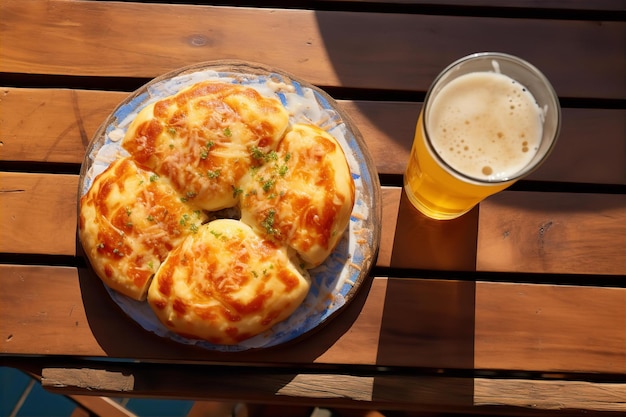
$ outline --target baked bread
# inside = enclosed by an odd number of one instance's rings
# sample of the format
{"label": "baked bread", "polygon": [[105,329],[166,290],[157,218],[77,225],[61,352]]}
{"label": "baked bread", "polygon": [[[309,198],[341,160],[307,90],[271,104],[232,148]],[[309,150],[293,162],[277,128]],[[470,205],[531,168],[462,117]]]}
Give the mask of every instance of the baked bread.
{"label": "baked bread", "polygon": [[307,268],[315,267],[323,262],[335,247],[349,223],[355,197],[355,185],[343,150],[333,136],[318,127],[312,125],[296,124],[285,136],[278,146],[277,150],[265,156],[266,163],[257,169],[251,170],[241,182],[241,221],[250,225],[265,238],[273,239],[296,250]]}
{"label": "baked bread", "polygon": [[100,278],[111,288],[136,300],[145,300],[150,280],[170,251],[180,243],[188,235],[197,232],[199,227],[207,218],[206,214],[191,204],[182,202],[179,194],[168,184],[167,180],[140,168],[129,158],[122,158],[115,161],[103,172],[95,178],[92,185],[85,195],[81,197],[79,219],[79,235],[86,254],[93,268]]}
{"label": "baked bread", "polygon": [[261,333],[290,316],[306,297],[311,284],[307,269],[320,265],[334,249],[348,226],[355,199],[355,186],[343,149],[332,135],[316,126],[304,124],[290,125],[288,112],[278,99],[265,97],[251,87],[215,81],[202,81],[147,106],[134,117],[120,145],[129,155],[116,160],[96,178],[80,202],[79,234],[86,253],[95,271],[107,286],[136,300],[147,300],[156,317],[166,328],[182,336],[226,345],[235,344]]}
{"label": "baked bread", "polygon": [[232,188],[252,166],[259,162],[254,156],[274,150],[288,126],[288,112],[277,99],[264,97],[254,89],[240,85],[221,82],[206,81],[194,84],[176,94],[153,103],[141,110],[130,125],[123,140],[122,145],[138,163],[169,179],[177,191],[202,209],[212,211],[234,206],[237,198]]}
{"label": "baked bread", "polygon": [[148,302],[163,324],[176,333],[192,339],[202,339],[217,344],[235,344],[264,331],[288,317],[302,302],[309,290],[310,282],[307,272],[299,268],[285,247],[263,238],[242,222],[230,219],[219,219],[203,225],[197,233],[189,236],[171,252],[156,274],[148,294]]}

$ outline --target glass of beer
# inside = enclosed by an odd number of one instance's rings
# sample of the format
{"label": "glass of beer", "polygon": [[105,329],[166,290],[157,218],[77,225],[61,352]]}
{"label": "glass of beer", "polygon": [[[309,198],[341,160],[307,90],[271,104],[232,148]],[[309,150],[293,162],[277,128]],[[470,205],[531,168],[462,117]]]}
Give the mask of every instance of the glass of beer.
{"label": "glass of beer", "polygon": [[560,128],[561,111],[557,95],[546,77],[531,64],[517,57],[503,53],[485,52],[466,56],[449,65],[434,81],[427,94],[417,124],[409,162],[404,177],[404,187],[409,200],[421,212],[428,217],[441,220],[457,218],[470,210],[483,199],[506,188],[538,167],[548,156],[554,147]]}

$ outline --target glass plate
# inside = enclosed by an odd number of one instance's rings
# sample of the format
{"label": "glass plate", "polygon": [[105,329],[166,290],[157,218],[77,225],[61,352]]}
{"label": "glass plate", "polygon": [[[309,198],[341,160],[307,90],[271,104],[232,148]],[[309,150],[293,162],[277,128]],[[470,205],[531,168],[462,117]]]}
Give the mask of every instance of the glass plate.
{"label": "glass plate", "polygon": [[182,68],[156,78],[129,95],[100,126],[89,145],[81,168],[79,186],[79,198],[87,192],[95,176],[102,172],[112,161],[127,153],[121,147],[121,140],[136,114],[148,104],[174,94],[188,86],[203,80],[216,80],[241,84],[254,88],[265,96],[278,98],[290,113],[290,124],[301,122],[315,124],[326,130],[338,140],[346,155],[355,184],[356,196],[349,226],[335,249],[323,264],[309,271],[312,281],[312,286],[305,300],[291,316],[267,331],[236,345],[217,345],[201,340],[189,339],[175,334],[160,323],[147,303],[133,300],[106,287],[112,299],[127,315],[146,330],[177,342],[220,351],[239,351],[276,346],[307,334],[339,313],[351,301],[368,276],[379,249],[382,211],[379,180],[374,164],[361,135],[355,125],[328,94],[308,83],[283,71],[259,64],[240,61],[213,61]]}

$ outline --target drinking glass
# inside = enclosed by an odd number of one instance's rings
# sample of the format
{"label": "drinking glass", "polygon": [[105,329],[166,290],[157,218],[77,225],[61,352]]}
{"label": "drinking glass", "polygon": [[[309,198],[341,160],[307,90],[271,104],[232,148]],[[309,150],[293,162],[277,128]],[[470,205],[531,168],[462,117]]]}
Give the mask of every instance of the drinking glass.
{"label": "drinking glass", "polygon": [[457,218],[470,210],[483,199],[508,187],[540,166],[553,149],[560,130],[561,112],[558,97],[547,78],[534,66],[522,59],[508,54],[493,52],[482,52],[463,57],[445,68],[429,88],[417,124],[413,144],[404,178],[404,187],[409,200],[418,210],[428,217],[440,220]]}

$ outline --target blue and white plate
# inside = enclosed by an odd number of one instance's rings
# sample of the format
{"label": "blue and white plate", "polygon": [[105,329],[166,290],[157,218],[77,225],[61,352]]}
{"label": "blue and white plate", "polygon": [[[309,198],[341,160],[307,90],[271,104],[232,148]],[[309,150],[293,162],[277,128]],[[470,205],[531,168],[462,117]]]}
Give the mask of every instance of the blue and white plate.
{"label": "blue and white plate", "polygon": [[354,296],[363,282],[368,279],[370,270],[376,258],[380,242],[381,214],[380,184],[375,167],[360,133],[353,123],[328,94],[304,81],[282,71],[258,64],[239,61],[214,61],[183,68],[161,76],[141,87],[120,104],[98,129],[88,148],[81,169],[79,197],[87,192],[94,177],[105,169],[112,161],[127,154],[121,147],[121,141],[129,125],[140,110],[150,103],[174,94],[186,87],[203,80],[216,80],[241,84],[254,88],[265,96],[278,98],[290,113],[290,123],[311,123],[322,127],[336,138],[346,154],[356,188],[356,199],[349,226],[336,248],[321,266],[309,270],[312,280],[311,289],[301,306],[287,319],[265,332],[236,345],[217,345],[204,341],[185,338],[172,332],[160,323],[147,303],[136,301],[107,288],[114,302],[131,318],[148,331],[172,340],[213,350],[234,352],[275,346],[302,336],[312,331],[338,313]]}

